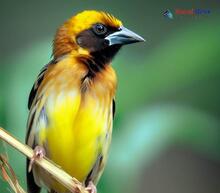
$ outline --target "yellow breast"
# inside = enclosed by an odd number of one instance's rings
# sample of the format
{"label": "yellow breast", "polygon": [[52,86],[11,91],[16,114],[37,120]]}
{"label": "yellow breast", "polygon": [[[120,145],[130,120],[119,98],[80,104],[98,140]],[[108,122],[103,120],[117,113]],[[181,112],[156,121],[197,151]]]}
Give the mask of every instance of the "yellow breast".
{"label": "yellow breast", "polygon": [[[41,145],[46,146],[47,156],[71,175],[75,177],[82,182],[84,181],[93,167],[97,159],[100,154],[107,154],[111,138],[112,126],[112,101],[115,93],[116,81],[115,75],[113,70],[109,65],[107,68],[100,73],[93,79],[84,80],[84,85],[77,83],[77,80],[73,81],[71,76],[70,83],[67,87],[67,83],[62,82],[62,73],[54,80],[59,82],[59,87],[55,87],[51,86],[44,107],[47,115],[48,123],[46,127],[41,126],[38,136],[38,143]],[[46,185],[60,191],[60,192],[65,191],[63,187],[53,181],[43,180]],[[56,86],[56,81],[51,84]]]}

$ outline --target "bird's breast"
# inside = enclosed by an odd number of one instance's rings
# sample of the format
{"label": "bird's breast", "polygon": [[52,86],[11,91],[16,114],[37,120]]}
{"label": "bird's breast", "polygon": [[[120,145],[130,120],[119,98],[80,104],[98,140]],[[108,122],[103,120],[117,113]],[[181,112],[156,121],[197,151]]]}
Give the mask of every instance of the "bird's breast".
{"label": "bird's breast", "polygon": [[116,81],[114,71],[111,69],[106,69],[106,71],[98,75],[92,79],[85,79],[80,85],[74,84],[66,86],[66,82],[58,87],[54,87],[55,91],[51,89],[46,103],[44,107],[47,115],[48,123],[46,127],[40,129],[39,136],[39,144],[46,146],[47,156],[71,175],[83,182],[91,170],[100,154],[107,153],[111,138],[113,113],[112,102],[115,93]]}

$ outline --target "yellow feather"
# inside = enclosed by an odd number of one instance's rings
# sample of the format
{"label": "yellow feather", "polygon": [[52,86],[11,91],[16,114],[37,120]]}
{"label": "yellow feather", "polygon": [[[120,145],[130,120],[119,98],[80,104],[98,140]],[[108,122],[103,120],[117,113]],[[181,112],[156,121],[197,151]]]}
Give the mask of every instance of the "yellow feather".
{"label": "yellow feather", "polygon": [[[115,93],[116,81],[116,77],[113,69],[109,66],[95,77],[92,82],[85,82],[87,88],[86,92],[82,92],[80,85],[77,81],[79,80],[85,70],[83,67],[81,69],[79,64],[75,65],[68,65],[72,61],[68,58],[67,58],[56,65],[56,67],[49,69],[52,70],[46,73],[45,78],[46,83],[42,83],[49,93],[45,94],[46,100],[43,97],[42,101],[45,101],[44,109],[48,119],[48,124],[45,128],[45,123],[39,124],[39,133],[35,134],[37,137],[39,145],[46,147],[47,156],[71,175],[75,177],[82,182],[84,181],[96,162],[99,155],[101,154],[105,156],[104,161],[105,163],[111,138],[112,126],[112,100]],[[36,172],[45,185],[60,192],[65,192],[66,190],[63,186],[48,177],[48,175],[39,168],[35,169]],[[51,79],[51,73],[56,74],[55,78],[50,81],[46,80],[49,76]],[[99,173],[97,173],[97,179],[103,171],[103,166],[100,166]],[[61,70],[64,65],[66,70]],[[42,86],[41,90],[45,92]],[[65,75],[65,79],[61,78]]]}

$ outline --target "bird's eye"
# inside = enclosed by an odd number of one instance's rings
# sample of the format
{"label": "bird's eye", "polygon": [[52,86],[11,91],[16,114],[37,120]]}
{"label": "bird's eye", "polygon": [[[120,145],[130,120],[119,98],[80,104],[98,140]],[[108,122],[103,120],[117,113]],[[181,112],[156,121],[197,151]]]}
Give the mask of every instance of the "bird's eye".
{"label": "bird's eye", "polygon": [[105,27],[103,24],[97,24],[95,25],[94,25],[93,29],[96,34],[99,35],[104,35],[107,31],[106,25]]}

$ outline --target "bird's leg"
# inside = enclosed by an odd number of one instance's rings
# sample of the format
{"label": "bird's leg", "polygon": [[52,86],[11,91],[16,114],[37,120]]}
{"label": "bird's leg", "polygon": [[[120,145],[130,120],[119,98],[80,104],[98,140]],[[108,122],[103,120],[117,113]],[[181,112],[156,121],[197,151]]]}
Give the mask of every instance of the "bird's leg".
{"label": "bird's leg", "polygon": [[97,193],[97,191],[96,187],[92,181],[89,181],[89,183],[87,187],[85,189],[90,193]]}
{"label": "bird's leg", "polygon": [[34,154],[32,158],[31,157],[28,169],[29,173],[32,169],[32,167],[34,163],[37,159],[41,159],[45,156],[46,152],[45,154],[45,149],[44,148],[40,146],[36,146],[34,149]]}

